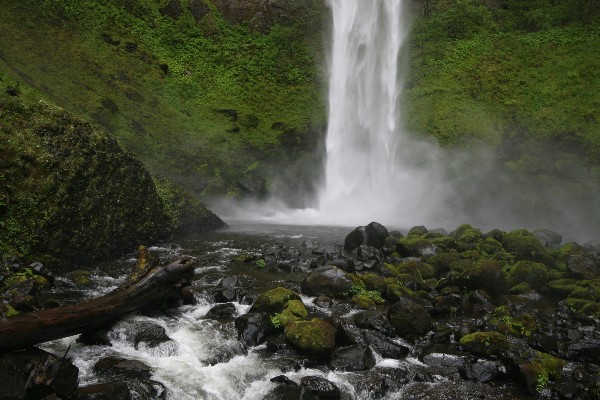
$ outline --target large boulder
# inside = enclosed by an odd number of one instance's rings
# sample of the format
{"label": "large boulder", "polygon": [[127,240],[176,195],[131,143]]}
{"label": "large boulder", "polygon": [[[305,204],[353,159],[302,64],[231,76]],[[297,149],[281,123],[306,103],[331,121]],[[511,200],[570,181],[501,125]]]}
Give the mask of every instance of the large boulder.
{"label": "large boulder", "polygon": [[365,227],[362,226],[355,228],[351,233],[347,235],[344,241],[344,248],[349,251],[352,251],[362,245],[368,245],[380,249],[384,246],[386,239],[389,235],[389,231],[382,225],[376,222],[372,222]]}
{"label": "large boulder", "polygon": [[553,262],[551,255],[547,249],[534,237],[528,235],[508,234],[502,239],[502,244],[506,251],[513,254],[516,259],[520,261],[521,260],[539,262],[550,266]]}
{"label": "large boulder", "polygon": [[235,321],[235,326],[237,330],[239,339],[247,346],[255,346],[264,342],[273,332],[273,327],[268,313],[249,313],[238,317]]}
{"label": "large boulder", "polygon": [[506,294],[508,289],[506,278],[501,266],[497,260],[491,259],[487,259],[468,265],[461,274],[451,279],[451,284],[471,290],[481,289],[493,297],[499,297]]}
{"label": "large boulder", "polygon": [[[196,209],[201,203],[189,196],[183,199],[171,189],[176,185],[156,183],[139,160],[123,149],[112,137],[88,123],[64,111],[41,102],[31,106],[18,98],[4,98],[0,100],[0,108],[13,111],[3,113],[4,129],[0,130],[0,146],[2,150],[2,167],[0,171],[0,225],[12,228],[0,230],[0,253],[6,255],[25,254],[29,258],[69,267],[73,265],[91,264],[118,256],[145,242],[156,242],[178,232],[180,225],[193,226],[196,231],[211,230],[216,226],[224,226],[221,220],[205,208]],[[179,209],[182,204],[186,205],[186,212]]]}
{"label": "large boulder", "polygon": [[432,319],[429,313],[424,307],[413,300],[406,298],[402,298],[401,300],[391,306],[388,311],[388,319],[391,325],[395,330],[398,335],[421,335],[427,332],[430,328],[432,323]]}
{"label": "large boulder", "polygon": [[301,299],[299,295],[291,290],[282,287],[278,287],[260,294],[252,306],[249,312],[265,312],[273,314],[276,313],[280,313],[288,302],[292,300],[299,300]]}
{"label": "large boulder", "polygon": [[306,376],[301,379],[301,386],[305,387],[311,391],[317,398],[324,400],[339,400],[341,397],[341,392],[339,388],[333,383],[326,379],[318,376]]}
{"label": "large boulder", "polygon": [[335,347],[335,342],[336,330],[331,324],[315,317],[314,319],[305,321],[293,321],[286,325],[284,332],[287,341],[303,352],[317,356],[328,356]]}
{"label": "large boulder", "polygon": [[332,266],[324,266],[314,270],[305,278],[301,284],[301,289],[304,294],[315,296],[324,295],[329,297],[340,298],[348,297],[353,285],[353,280],[351,275],[336,267]]}
{"label": "large boulder", "polygon": [[508,281],[510,288],[523,283],[527,283],[531,289],[538,290],[545,289],[547,285],[549,277],[549,273],[548,269],[544,264],[527,261],[519,261],[510,271],[508,275]]}
{"label": "large boulder", "polygon": [[600,277],[600,265],[592,256],[584,255],[570,255],[567,259],[567,268],[572,275],[577,278],[584,279],[594,279]]}

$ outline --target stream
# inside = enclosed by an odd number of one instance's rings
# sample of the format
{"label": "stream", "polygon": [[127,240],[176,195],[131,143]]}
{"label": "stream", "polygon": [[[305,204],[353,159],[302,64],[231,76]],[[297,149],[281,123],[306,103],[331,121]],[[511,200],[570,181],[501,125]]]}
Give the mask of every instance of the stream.
{"label": "stream", "polygon": [[[304,376],[320,376],[334,383],[341,390],[341,399],[413,399],[476,398],[503,399],[528,398],[508,385],[499,390],[486,385],[463,381],[455,382],[417,359],[414,353],[419,344],[404,342],[400,337],[393,340],[411,349],[409,355],[402,359],[377,358],[375,367],[367,371],[346,372],[332,371],[324,364],[287,348],[274,351],[264,344],[247,349],[238,338],[233,319],[247,312],[253,300],[262,291],[281,286],[300,292],[300,283],[310,269],[311,260],[328,251],[340,251],[343,240],[350,229],[341,227],[264,225],[236,222],[230,223],[230,227],[222,231],[181,239],[178,244],[151,248],[164,262],[186,255],[196,256],[199,262],[192,284],[196,304],[132,315],[114,325],[107,334],[111,345],[84,345],[77,342],[75,336],[43,344],[42,348],[58,355],[68,353],[79,370],[80,387],[108,380],[93,367],[103,358],[114,357],[140,361],[150,368],[150,385],[131,390],[133,398],[143,399],[164,396],[168,399],[274,399],[272,393],[279,384],[270,379],[282,375],[297,383]],[[82,290],[63,277],[56,280],[54,291],[69,301],[76,302],[106,294],[117,287],[126,277],[135,261],[133,255],[103,266],[92,272],[92,285]],[[240,277],[236,285],[233,318],[206,318],[207,313],[215,304],[220,282],[226,277]],[[326,317],[332,314],[350,315],[359,311],[351,308],[327,309],[315,305],[312,297],[301,296],[311,314]],[[155,330],[156,326],[162,327],[168,338],[158,344],[136,339],[136,333]],[[267,262],[261,269],[254,263],[231,261],[242,255],[247,258],[260,257]]]}

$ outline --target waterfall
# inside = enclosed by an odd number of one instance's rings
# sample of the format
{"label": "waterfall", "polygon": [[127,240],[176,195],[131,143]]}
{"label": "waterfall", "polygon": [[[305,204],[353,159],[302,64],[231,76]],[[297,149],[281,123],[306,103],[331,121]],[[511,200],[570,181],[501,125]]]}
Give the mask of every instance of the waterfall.
{"label": "waterfall", "polygon": [[401,89],[398,73],[398,60],[400,48],[406,36],[402,0],[329,0],[333,18],[333,38],[329,74],[329,122],[326,143],[327,155],[324,184],[319,194],[319,211],[327,220],[353,222],[397,218],[398,200],[402,200],[401,188],[407,181],[397,159],[397,148],[401,145],[400,116],[397,103]]}

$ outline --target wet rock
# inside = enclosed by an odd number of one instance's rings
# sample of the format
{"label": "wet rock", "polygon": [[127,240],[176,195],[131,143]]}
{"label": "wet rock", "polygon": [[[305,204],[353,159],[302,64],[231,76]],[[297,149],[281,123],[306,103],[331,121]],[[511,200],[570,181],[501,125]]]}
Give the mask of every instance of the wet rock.
{"label": "wet rock", "polygon": [[502,334],[495,332],[475,332],[464,336],[460,339],[459,343],[463,350],[480,355],[490,356],[494,355],[498,356],[503,354],[509,350],[510,344],[507,338]]}
{"label": "wet rock", "polygon": [[319,319],[315,318],[307,321],[293,321],[286,325],[284,331],[285,337],[293,346],[306,353],[318,356],[327,356],[335,347],[335,338],[336,332],[334,327],[329,323]]}
{"label": "wet rock", "polygon": [[459,368],[464,366],[467,364],[468,358],[465,356],[461,356],[452,354],[442,353],[431,353],[423,356],[423,363],[433,367],[450,367]]}
{"label": "wet rock", "polygon": [[216,302],[219,303],[225,303],[232,302],[238,300],[238,293],[237,289],[228,287],[227,288],[221,289],[216,292],[214,297]]}
{"label": "wet rock", "polygon": [[570,255],[567,259],[567,268],[572,275],[576,278],[583,279],[594,279],[600,277],[600,267],[594,258],[590,256],[586,255]]}
{"label": "wet rock", "polygon": [[313,304],[317,305],[317,306],[322,308],[326,308],[326,309],[331,307],[333,303],[332,299],[326,296],[320,295],[313,300]]}
{"label": "wet rock", "polygon": [[239,339],[247,346],[255,346],[264,342],[273,332],[273,327],[268,313],[249,313],[238,317],[235,321],[235,326],[237,330]]}
{"label": "wet rock", "polygon": [[449,283],[470,290],[482,289],[491,296],[495,298],[505,295],[508,291],[508,287],[502,267],[498,261],[493,259],[486,259],[475,263],[466,267],[464,271],[460,275],[452,277]]}
{"label": "wet rock", "polygon": [[537,262],[547,265],[552,265],[553,263],[552,258],[550,254],[535,237],[531,236],[512,235],[508,234],[502,239],[502,244],[506,251],[513,254],[517,260],[521,260]]}
{"label": "wet rock", "polygon": [[370,269],[375,266],[381,261],[382,257],[381,251],[376,248],[372,246],[364,245],[360,245],[357,250],[357,259],[363,262],[363,265],[368,262],[368,268],[366,269]]}
{"label": "wet rock", "polygon": [[291,383],[278,382],[281,383],[274,389],[268,392],[264,399],[273,400],[319,400],[310,390],[295,383],[291,381]]}
{"label": "wet rock", "polygon": [[363,226],[356,228],[351,232],[347,235],[344,241],[344,249],[348,251],[352,251],[356,249],[361,245],[365,244],[367,241],[367,237],[366,228]]}
{"label": "wet rock", "polygon": [[400,254],[404,257],[431,257],[442,252],[437,246],[433,244],[430,240],[421,238],[420,236],[409,236],[399,239],[397,249]]}
{"label": "wet rock", "polygon": [[278,313],[271,317],[271,322],[275,328],[283,328],[289,324],[290,322],[300,320],[305,318],[308,316],[308,312],[302,301],[298,300],[289,300],[285,305],[280,313]]}
{"label": "wet rock", "polygon": [[239,285],[240,277],[236,275],[232,276],[229,276],[224,278],[218,283],[218,287],[222,287],[231,288],[235,287]]}
{"label": "wet rock", "polygon": [[376,352],[383,358],[402,359],[406,357],[411,352],[409,348],[393,341],[385,334],[375,331],[364,331],[364,341]]}
{"label": "wet rock", "polygon": [[326,379],[318,376],[306,376],[301,379],[301,386],[302,386],[308,389],[318,398],[324,400],[337,400],[341,398],[341,392],[339,388],[333,383]]}
{"label": "wet rock", "polygon": [[376,357],[371,348],[367,346],[352,345],[335,349],[331,356],[329,365],[333,370],[346,371],[359,371],[373,368],[376,363]]}
{"label": "wet rock", "polygon": [[130,377],[149,378],[151,373],[151,368],[144,363],[138,360],[129,360],[117,357],[105,357],[98,361],[94,366],[94,371],[100,374],[109,373],[115,375],[126,375]]}
{"label": "wet rock", "polygon": [[137,350],[143,342],[148,347],[153,348],[167,342],[173,342],[168,336],[164,328],[161,326],[151,322],[139,321],[132,321],[134,322],[125,323],[125,328],[128,339],[132,341]]}
{"label": "wet rock", "polygon": [[425,333],[430,329],[432,321],[431,316],[423,306],[411,299],[404,298],[389,307],[387,316],[390,323],[398,335],[420,335]]}
{"label": "wet rock", "polygon": [[553,381],[557,381],[561,379],[563,370],[565,363],[564,361],[546,353],[536,352],[534,358],[529,362],[518,365],[525,382],[527,388],[532,395],[536,395],[546,388],[549,380]]}
{"label": "wet rock", "polygon": [[109,382],[86,386],[78,389],[75,393],[74,397],[78,400],[131,400],[132,398],[126,382],[116,381],[114,382]]}
{"label": "wet rock", "polygon": [[480,359],[469,365],[465,365],[461,372],[464,377],[469,380],[482,383],[490,381],[502,375],[506,372],[505,367],[500,362]]}
{"label": "wet rock", "polygon": [[351,273],[355,271],[355,265],[354,260],[346,258],[338,258],[331,261],[330,264],[346,272]]}
{"label": "wet rock", "polygon": [[356,326],[365,329],[370,329],[378,331],[383,333],[389,336],[393,336],[395,332],[393,327],[388,320],[385,315],[377,311],[371,310],[366,311],[362,311],[354,315],[354,322]]}
{"label": "wet rock", "polygon": [[5,399],[38,399],[53,395],[66,398],[70,397],[77,388],[78,382],[78,369],[68,360],[36,348],[31,348],[27,350],[13,353],[0,354],[0,375],[2,379],[0,386],[0,398]]}
{"label": "wet rock", "polygon": [[277,287],[260,294],[249,311],[254,313],[261,312],[265,312],[273,314],[281,312],[286,304],[291,300],[299,300],[301,299],[299,295],[291,290],[281,287]]}
{"label": "wet rock", "polygon": [[213,307],[206,313],[206,318],[213,319],[230,319],[234,317],[237,313],[236,306],[232,303],[223,303],[225,304],[220,304]]}
{"label": "wet rock", "polygon": [[365,244],[373,247],[377,249],[381,249],[384,246],[386,238],[389,236],[389,231],[382,225],[376,222],[371,222],[365,227],[366,239]]}
{"label": "wet rock", "polygon": [[65,276],[70,280],[70,281],[78,285],[87,286],[91,285],[92,282],[91,277],[91,272],[86,270],[75,270],[70,272]]}
{"label": "wet rock", "polygon": [[301,289],[304,294],[316,296],[321,295],[325,295],[329,297],[340,298],[348,297],[353,285],[352,277],[344,271],[334,266],[324,266],[314,270],[305,278],[301,284]]}
{"label": "wet rock", "polygon": [[513,287],[522,283],[527,283],[532,290],[541,290],[545,289],[549,278],[548,268],[544,264],[527,261],[520,261],[513,267],[511,269],[508,275],[508,283],[509,287]]}

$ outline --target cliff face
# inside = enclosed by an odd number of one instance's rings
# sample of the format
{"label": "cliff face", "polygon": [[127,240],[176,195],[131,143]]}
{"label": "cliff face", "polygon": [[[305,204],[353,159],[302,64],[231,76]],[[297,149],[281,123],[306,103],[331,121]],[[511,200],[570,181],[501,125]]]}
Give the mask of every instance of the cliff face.
{"label": "cliff face", "polygon": [[[154,243],[182,230],[207,231],[223,226],[222,222],[202,205],[191,200],[177,200],[183,197],[174,187],[161,184],[158,193],[156,183],[140,162],[104,132],[63,110],[43,102],[33,103],[20,99],[17,87],[11,86],[0,94],[0,253],[2,257],[15,256],[27,259],[36,259],[65,266],[88,264],[113,257],[131,251],[141,244]],[[187,211],[185,223],[177,216],[183,210]]]}

